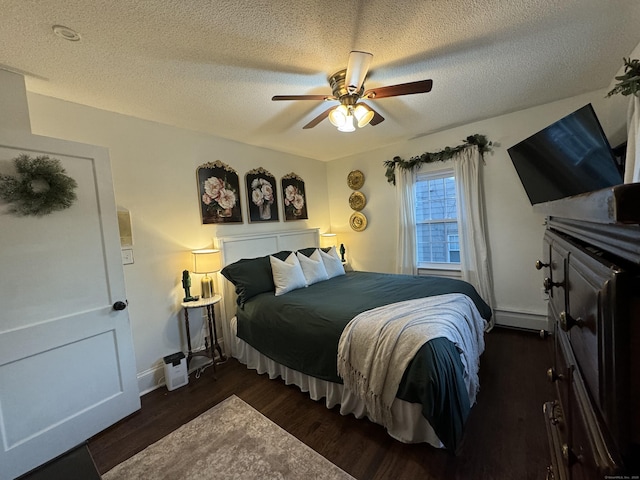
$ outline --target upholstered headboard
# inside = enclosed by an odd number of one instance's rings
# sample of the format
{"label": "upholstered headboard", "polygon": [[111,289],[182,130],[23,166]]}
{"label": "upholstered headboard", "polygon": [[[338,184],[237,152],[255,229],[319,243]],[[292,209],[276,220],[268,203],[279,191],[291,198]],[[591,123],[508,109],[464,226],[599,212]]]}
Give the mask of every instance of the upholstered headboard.
{"label": "upholstered headboard", "polygon": [[[273,254],[283,250],[289,250],[293,251],[309,247],[319,247],[319,228],[307,229],[268,232],[252,234],[221,236],[214,239],[214,245],[222,251],[223,262],[225,266],[244,258],[253,258]],[[221,321],[224,339],[230,338],[229,320],[234,316],[236,307],[234,286],[221,275],[217,278],[220,284],[222,298],[220,311],[222,316]],[[231,353],[228,347],[226,352]]]}

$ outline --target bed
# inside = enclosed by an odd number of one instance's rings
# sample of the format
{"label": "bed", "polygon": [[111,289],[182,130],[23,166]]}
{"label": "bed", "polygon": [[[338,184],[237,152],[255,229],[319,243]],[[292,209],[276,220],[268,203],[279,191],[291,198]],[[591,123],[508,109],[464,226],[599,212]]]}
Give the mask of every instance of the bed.
{"label": "bed", "polygon": [[[290,232],[219,238],[216,243],[222,249],[225,265],[224,308],[226,312],[223,328],[225,345],[233,356],[250,368],[297,386],[315,400],[323,400],[329,409],[339,405],[340,413],[364,417],[382,425],[393,438],[406,443],[424,442],[455,452],[461,441],[464,425],[478,390],[477,374],[480,356],[484,348],[483,332],[492,312],[472,286],[457,279],[358,272],[332,271],[331,276],[277,295],[281,262],[293,261],[307,265],[314,259],[323,258],[328,272],[335,251],[325,253],[318,250],[318,230],[310,229]],[[429,338],[407,340],[403,335],[391,335],[396,343],[381,349],[390,336],[388,317],[393,317],[404,311],[412,313],[399,330],[427,332]],[[362,363],[381,365],[384,370],[378,376],[384,379],[378,391],[368,383],[359,386]],[[388,379],[394,376],[389,366],[395,362],[401,362],[396,367],[395,384]],[[367,353],[359,353],[352,344],[358,339]],[[371,325],[377,322],[384,326],[378,334],[374,334]],[[444,312],[431,319],[425,312],[433,311]],[[395,360],[377,361],[395,355]],[[283,269],[289,276],[291,267]],[[447,325],[433,327],[439,322]]]}

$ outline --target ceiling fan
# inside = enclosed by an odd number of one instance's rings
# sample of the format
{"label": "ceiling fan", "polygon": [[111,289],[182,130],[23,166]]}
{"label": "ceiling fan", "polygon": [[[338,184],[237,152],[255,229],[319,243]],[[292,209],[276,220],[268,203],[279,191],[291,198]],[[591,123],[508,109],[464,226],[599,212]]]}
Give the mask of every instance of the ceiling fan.
{"label": "ceiling fan", "polygon": [[339,131],[348,132],[354,131],[356,127],[362,128],[369,123],[374,126],[385,120],[382,116],[367,104],[358,102],[363,99],[372,100],[383,98],[429,92],[432,88],[432,80],[424,80],[365,90],[364,84],[373,55],[370,53],[358,51],[351,51],[349,57],[347,68],[339,71],[330,76],[328,80],[332,90],[332,95],[277,95],[272,97],[272,101],[296,100],[337,101],[341,104],[327,109],[304,126],[303,129],[309,129],[314,127],[327,117]]}

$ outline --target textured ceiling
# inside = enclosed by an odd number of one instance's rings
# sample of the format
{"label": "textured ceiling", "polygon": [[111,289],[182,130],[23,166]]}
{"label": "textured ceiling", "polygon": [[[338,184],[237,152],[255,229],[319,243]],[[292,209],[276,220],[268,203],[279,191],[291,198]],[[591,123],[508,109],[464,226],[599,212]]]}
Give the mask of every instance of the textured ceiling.
{"label": "textured ceiling", "polygon": [[[627,56],[640,42],[640,0],[631,0],[271,0],[130,0],[0,0],[0,68],[25,74],[28,91],[311,158],[329,160],[520,109],[607,87]],[[345,67],[351,49],[372,52],[373,59],[365,87],[370,88],[431,78],[434,84],[431,93],[381,99],[371,103],[387,120],[351,133],[340,133],[326,120],[310,130],[301,127],[329,106],[315,101],[271,102],[273,94],[331,94],[326,77]],[[81,42],[70,42],[53,34],[52,25],[64,25],[81,33]]]}

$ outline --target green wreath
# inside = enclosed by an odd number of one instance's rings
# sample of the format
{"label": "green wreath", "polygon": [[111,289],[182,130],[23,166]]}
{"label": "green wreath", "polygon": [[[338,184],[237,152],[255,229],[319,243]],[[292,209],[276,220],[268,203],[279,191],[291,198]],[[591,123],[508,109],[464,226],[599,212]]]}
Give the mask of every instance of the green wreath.
{"label": "green wreath", "polygon": [[10,212],[20,216],[42,216],[60,210],[68,208],[73,204],[77,197],[74,190],[77,186],[77,182],[67,175],[59,160],[50,158],[45,155],[32,158],[25,154],[13,159],[19,176],[0,175],[0,198],[12,204]]}

